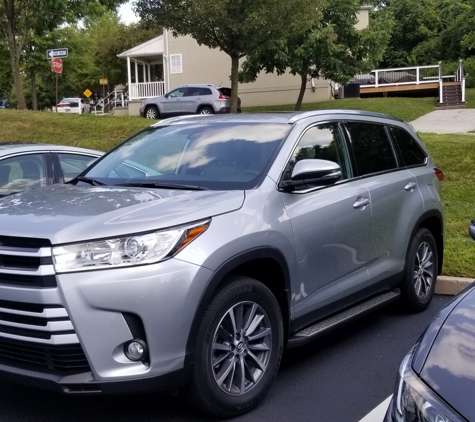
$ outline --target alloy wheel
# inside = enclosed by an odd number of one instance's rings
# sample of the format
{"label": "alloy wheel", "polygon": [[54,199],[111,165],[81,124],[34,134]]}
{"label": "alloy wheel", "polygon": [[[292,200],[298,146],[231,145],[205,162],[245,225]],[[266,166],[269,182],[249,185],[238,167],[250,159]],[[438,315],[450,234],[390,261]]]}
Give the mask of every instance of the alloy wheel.
{"label": "alloy wheel", "polygon": [[434,267],[433,252],[431,247],[428,242],[422,242],[419,246],[415,257],[414,274],[414,288],[417,296],[422,299],[426,297],[431,290],[434,278]]}
{"label": "alloy wheel", "polygon": [[236,304],[228,310],[218,325],[215,332],[211,352],[211,364],[215,381],[225,393],[235,396],[240,396],[250,391],[262,378],[268,366],[272,347],[272,331],[269,319],[264,310],[257,303],[247,301]]}

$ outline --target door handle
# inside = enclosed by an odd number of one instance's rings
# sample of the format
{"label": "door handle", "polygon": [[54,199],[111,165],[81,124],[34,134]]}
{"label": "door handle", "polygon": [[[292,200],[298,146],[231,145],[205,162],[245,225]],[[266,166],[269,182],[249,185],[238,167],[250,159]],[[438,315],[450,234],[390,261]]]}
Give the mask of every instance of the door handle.
{"label": "door handle", "polygon": [[406,191],[410,192],[414,191],[414,190],[417,186],[417,184],[416,183],[411,181],[406,184],[405,189]]}
{"label": "door handle", "polygon": [[354,202],[353,207],[355,209],[365,208],[370,202],[369,198],[363,197],[358,197],[356,201]]}

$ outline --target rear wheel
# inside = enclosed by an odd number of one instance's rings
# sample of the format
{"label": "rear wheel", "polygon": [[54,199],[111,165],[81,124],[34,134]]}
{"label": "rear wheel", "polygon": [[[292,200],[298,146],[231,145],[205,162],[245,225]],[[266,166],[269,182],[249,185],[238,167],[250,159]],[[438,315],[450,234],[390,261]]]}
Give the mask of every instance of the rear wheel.
{"label": "rear wheel", "polygon": [[159,117],[159,113],[157,107],[153,106],[149,106],[145,111],[145,118],[150,119],[158,119]]}
{"label": "rear wheel", "polygon": [[214,110],[209,107],[203,107],[199,110],[199,114],[202,115],[207,115],[214,114]]}
{"label": "rear wheel", "polygon": [[407,253],[404,277],[401,287],[403,304],[406,309],[413,312],[420,312],[428,307],[434,294],[438,268],[438,256],[436,244],[432,234],[427,228],[421,228],[412,239]]}
{"label": "rear wheel", "polygon": [[275,297],[262,283],[248,277],[230,276],[213,298],[204,316],[196,342],[194,367],[188,390],[187,397],[193,405],[206,412],[222,418],[235,416],[251,410],[262,400],[278,370],[283,350],[283,327],[280,309]]}

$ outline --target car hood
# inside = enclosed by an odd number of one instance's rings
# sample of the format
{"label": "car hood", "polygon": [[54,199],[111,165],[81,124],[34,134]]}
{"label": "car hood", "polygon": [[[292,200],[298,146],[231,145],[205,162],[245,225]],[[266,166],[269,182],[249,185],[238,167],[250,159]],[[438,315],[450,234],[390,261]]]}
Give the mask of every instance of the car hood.
{"label": "car hood", "polygon": [[29,190],[0,199],[0,235],[7,236],[29,237],[49,239],[52,244],[57,244],[136,233],[180,225],[236,210],[242,206],[244,198],[244,191],[196,191],[132,188],[100,186],[53,185],[38,189]]}
{"label": "car hood", "polygon": [[475,389],[475,289],[472,287],[462,300],[455,304],[450,304],[453,308],[446,318],[433,342],[420,375],[422,379],[450,405],[458,412],[468,420],[475,421],[475,407],[472,400]]}

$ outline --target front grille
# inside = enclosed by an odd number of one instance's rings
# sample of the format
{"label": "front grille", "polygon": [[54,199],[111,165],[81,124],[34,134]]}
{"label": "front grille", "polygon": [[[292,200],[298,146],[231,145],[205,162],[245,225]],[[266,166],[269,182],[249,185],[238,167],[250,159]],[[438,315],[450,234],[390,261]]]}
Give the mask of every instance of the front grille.
{"label": "front grille", "polygon": [[0,284],[17,286],[31,288],[47,288],[56,287],[57,283],[55,275],[51,250],[51,243],[48,239],[23,238],[4,236],[0,236]]}
{"label": "front grille", "polygon": [[82,348],[79,344],[47,347],[40,345],[33,345],[30,343],[9,340],[0,338],[0,363],[16,366],[20,366],[23,368],[40,369],[48,372],[71,373],[89,372],[91,369]]}

